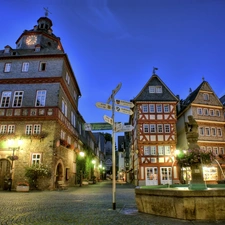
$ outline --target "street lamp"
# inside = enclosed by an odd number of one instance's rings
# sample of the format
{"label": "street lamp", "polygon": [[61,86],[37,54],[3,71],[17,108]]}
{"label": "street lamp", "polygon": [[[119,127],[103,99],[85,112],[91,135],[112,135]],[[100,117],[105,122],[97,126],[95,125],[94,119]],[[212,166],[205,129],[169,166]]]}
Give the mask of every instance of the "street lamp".
{"label": "street lamp", "polygon": [[8,182],[9,188],[10,192],[11,191],[12,185],[12,180],[14,173],[13,175],[14,169],[14,160],[18,159],[17,158],[15,155],[15,151],[20,149],[21,143],[22,145],[22,140],[19,139],[17,143],[16,143],[14,139],[9,139],[8,142],[8,146],[9,150],[13,151],[12,152],[12,156],[10,158],[12,162],[11,165],[11,176]]}

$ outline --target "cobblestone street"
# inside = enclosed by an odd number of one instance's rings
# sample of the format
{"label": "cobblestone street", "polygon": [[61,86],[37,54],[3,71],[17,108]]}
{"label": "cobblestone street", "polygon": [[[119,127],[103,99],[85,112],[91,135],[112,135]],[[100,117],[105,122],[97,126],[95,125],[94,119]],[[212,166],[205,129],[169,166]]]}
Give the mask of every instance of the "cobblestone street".
{"label": "cobblestone street", "polygon": [[112,210],[112,185],[110,181],[105,181],[93,185],[89,185],[81,187],[74,187],[67,190],[59,191],[46,191],[40,192],[36,191],[32,191],[28,193],[1,191],[0,194],[0,224],[3,225],[15,224],[26,225],[61,225],[65,224],[92,225],[108,225],[112,224],[117,225],[134,225],[139,224],[143,225],[147,224],[158,225],[200,224],[204,225],[217,224],[225,224],[225,221],[206,222],[206,221],[199,222],[178,220],[169,218],[161,217],[140,213],[136,209],[134,194],[134,186],[129,184],[117,184],[116,193],[116,210]]}

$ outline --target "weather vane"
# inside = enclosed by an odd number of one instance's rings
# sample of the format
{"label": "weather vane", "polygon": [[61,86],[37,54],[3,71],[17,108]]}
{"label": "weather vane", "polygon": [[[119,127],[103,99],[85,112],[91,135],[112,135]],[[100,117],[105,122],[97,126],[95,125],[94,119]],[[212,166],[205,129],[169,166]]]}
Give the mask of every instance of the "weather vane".
{"label": "weather vane", "polygon": [[153,67],[153,73],[152,71],[153,75],[155,75],[155,71],[159,69],[155,67]]}
{"label": "weather vane", "polygon": [[202,78],[203,81],[205,81],[204,75]]}
{"label": "weather vane", "polygon": [[47,8],[43,7],[45,11],[45,17],[48,17],[49,12],[50,14],[52,13],[48,10],[48,6]]}

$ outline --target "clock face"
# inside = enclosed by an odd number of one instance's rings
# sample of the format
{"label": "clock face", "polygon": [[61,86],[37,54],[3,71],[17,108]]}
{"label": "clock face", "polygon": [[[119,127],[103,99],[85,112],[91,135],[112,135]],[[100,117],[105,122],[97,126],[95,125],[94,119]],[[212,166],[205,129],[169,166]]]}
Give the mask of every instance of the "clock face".
{"label": "clock face", "polygon": [[31,35],[26,38],[26,43],[27,45],[31,45],[35,44],[37,40],[37,36],[33,35]]}

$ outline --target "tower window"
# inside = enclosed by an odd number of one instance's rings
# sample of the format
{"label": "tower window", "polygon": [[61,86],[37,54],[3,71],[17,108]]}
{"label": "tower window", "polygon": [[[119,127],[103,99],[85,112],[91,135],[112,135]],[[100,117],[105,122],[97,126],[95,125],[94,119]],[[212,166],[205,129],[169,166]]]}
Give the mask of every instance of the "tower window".
{"label": "tower window", "polygon": [[4,72],[10,72],[11,68],[11,63],[5,63],[4,70]]}

